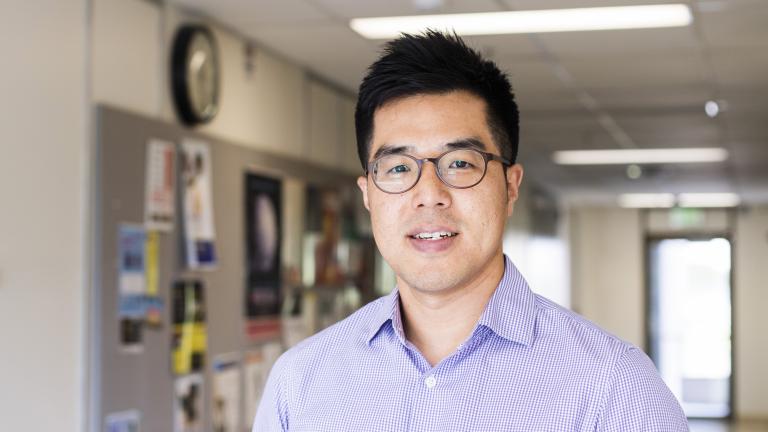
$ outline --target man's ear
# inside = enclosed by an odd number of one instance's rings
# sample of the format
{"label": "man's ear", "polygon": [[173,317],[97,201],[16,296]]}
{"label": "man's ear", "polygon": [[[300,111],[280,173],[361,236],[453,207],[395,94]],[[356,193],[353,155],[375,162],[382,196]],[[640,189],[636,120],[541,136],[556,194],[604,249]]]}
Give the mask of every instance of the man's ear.
{"label": "man's ear", "polygon": [[506,169],[507,193],[508,197],[507,210],[508,217],[512,215],[514,207],[514,204],[518,198],[519,194],[519,188],[523,177],[524,171],[522,165],[518,163],[511,166]]}
{"label": "man's ear", "polygon": [[368,196],[368,185],[367,176],[359,176],[357,179],[357,184],[362,193],[364,206],[369,212],[370,210]]}

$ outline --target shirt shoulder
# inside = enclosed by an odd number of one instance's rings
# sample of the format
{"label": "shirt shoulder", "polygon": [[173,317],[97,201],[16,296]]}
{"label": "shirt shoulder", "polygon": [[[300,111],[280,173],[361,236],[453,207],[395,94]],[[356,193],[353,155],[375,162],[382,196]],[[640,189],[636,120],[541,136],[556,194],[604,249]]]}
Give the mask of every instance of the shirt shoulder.
{"label": "shirt shoulder", "polygon": [[637,431],[688,431],[687,420],[678,402],[661,378],[652,361],[640,348],[610,333],[583,317],[537,294],[537,307],[536,340],[540,343],[553,343],[561,346],[563,352],[570,351],[570,355],[580,356],[581,367],[592,368],[602,385],[596,386],[598,399],[597,431],[614,431],[618,430]]}
{"label": "shirt shoulder", "polygon": [[322,374],[323,367],[330,367],[355,351],[366,342],[366,335],[371,329],[371,319],[386,301],[381,297],[364,306],[345,319],[303,340],[283,353],[277,360],[271,370],[254,420],[253,431],[262,431],[275,432],[289,430],[291,426],[291,419],[306,397],[305,384],[312,381],[313,374]]}
{"label": "shirt shoulder", "polygon": [[382,297],[372,301],[354,312],[346,318],[313,335],[308,337],[289,349],[281,356],[286,357],[284,361],[291,364],[290,370],[294,373],[301,370],[301,365],[312,366],[323,360],[336,354],[357,350],[365,344],[369,335],[379,329],[373,328],[375,320],[372,319],[379,314],[382,307],[386,307],[386,297]]}
{"label": "shirt shoulder", "polygon": [[564,349],[574,350],[588,357],[585,359],[602,360],[613,364],[627,351],[638,348],[632,344],[610,333],[584,317],[559,305],[544,297],[536,294],[536,304],[535,343],[554,345]]}

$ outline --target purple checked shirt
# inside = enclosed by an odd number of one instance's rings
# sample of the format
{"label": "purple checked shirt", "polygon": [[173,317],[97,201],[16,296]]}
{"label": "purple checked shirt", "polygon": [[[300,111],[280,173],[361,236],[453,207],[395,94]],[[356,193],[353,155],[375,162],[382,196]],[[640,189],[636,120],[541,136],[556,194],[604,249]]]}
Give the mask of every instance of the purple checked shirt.
{"label": "purple checked shirt", "polygon": [[338,431],[527,431],[688,431],[686,419],[677,401],[662,381],[649,358],[639,349],[607,333],[585,319],[532,292],[512,262],[505,256],[505,274],[471,335],[455,351],[433,368],[404,336],[397,288],[387,296],[371,302],[346,319],[303,341],[282,355],[271,371],[253,426],[253,432],[294,431],[311,432]]}

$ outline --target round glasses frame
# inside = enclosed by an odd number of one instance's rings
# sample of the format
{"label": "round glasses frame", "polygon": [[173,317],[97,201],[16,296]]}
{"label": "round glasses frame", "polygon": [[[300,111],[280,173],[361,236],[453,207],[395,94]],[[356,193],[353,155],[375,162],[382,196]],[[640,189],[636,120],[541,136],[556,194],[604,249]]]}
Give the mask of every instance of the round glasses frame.
{"label": "round glasses frame", "polygon": [[[415,180],[411,186],[401,191],[394,192],[383,189],[376,181],[376,177],[372,176],[374,184],[383,192],[391,194],[399,194],[407,192],[417,185],[423,172],[423,164],[428,161],[435,165],[435,172],[442,183],[449,187],[457,189],[466,189],[474,187],[483,180],[487,172],[487,166],[490,161],[499,161],[505,168],[513,165],[511,161],[498,155],[474,149],[452,149],[432,158],[419,158],[406,154],[395,154],[398,156],[406,157],[416,162],[418,168],[418,172]],[[466,186],[456,186],[451,184],[440,175],[439,164],[440,159],[447,155],[457,151],[471,151],[480,154],[484,160],[483,172],[479,179],[473,184]],[[373,172],[374,167],[381,159],[394,155],[388,154],[379,157],[369,162],[365,172],[366,176]]]}

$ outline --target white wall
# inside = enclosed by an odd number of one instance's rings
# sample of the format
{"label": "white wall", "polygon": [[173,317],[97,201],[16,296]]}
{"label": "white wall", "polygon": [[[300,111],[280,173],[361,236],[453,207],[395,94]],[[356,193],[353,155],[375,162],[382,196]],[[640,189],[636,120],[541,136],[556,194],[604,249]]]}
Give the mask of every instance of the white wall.
{"label": "white wall", "polygon": [[740,213],[737,220],[733,246],[734,260],[734,312],[735,384],[735,403],[739,414],[745,417],[768,418],[768,340],[766,332],[768,328],[768,315],[765,310],[768,305],[768,220],[768,206]]}
{"label": "white wall", "polygon": [[572,210],[570,214],[570,248],[572,292],[574,310],[616,335],[642,348],[644,341],[643,250],[638,211],[613,208],[584,208]]}
{"label": "white wall", "polygon": [[532,189],[529,182],[524,178],[513,214],[507,222],[503,240],[503,251],[514,263],[526,280],[533,291],[567,308],[571,306],[571,296],[568,277],[567,233],[566,214],[561,214],[557,233],[546,236],[533,233],[532,226]]}
{"label": "white wall", "polygon": [[[641,346],[645,338],[644,295],[644,231],[640,211],[614,208],[575,208],[570,210],[572,279],[575,309],[591,320],[624,339]],[[734,389],[735,415],[740,418],[768,418],[768,371],[765,367],[768,363],[768,339],[765,335],[768,323],[765,307],[768,303],[768,292],[765,281],[768,274],[768,206],[737,212],[732,234],[734,259],[734,306]],[[706,212],[699,222],[704,229],[721,233],[726,225],[727,219],[722,211]],[[656,232],[670,232],[673,227],[666,212],[652,212],[649,216],[650,227]]]}
{"label": "white wall", "polygon": [[0,431],[81,431],[84,423],[84,314],[87,301],[84,286],[86,191],[89,130],[86,93],[87,2],[83,0],[43,0],[37,1],[5,0],[0,7],[0,51],[3,55],[0,89],[3,99],[0,109],[0,280],[0,413]]}

